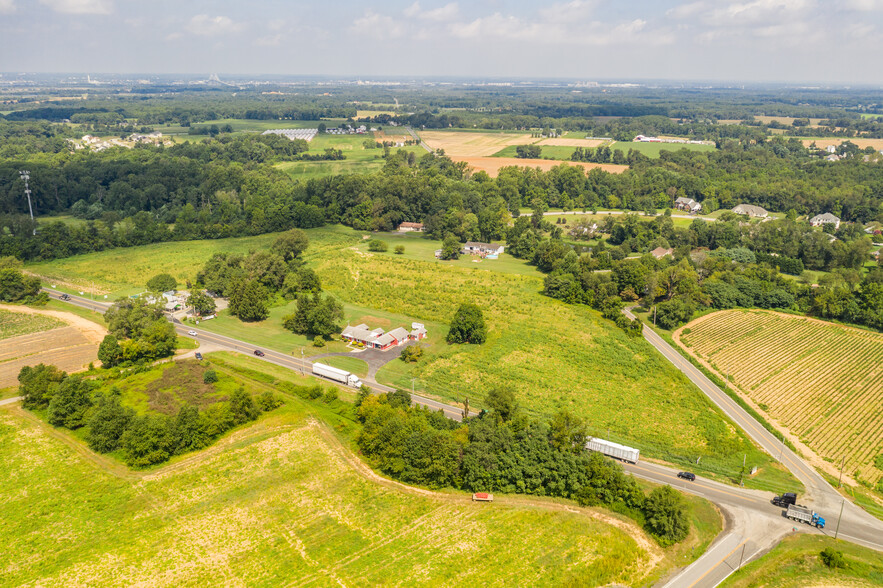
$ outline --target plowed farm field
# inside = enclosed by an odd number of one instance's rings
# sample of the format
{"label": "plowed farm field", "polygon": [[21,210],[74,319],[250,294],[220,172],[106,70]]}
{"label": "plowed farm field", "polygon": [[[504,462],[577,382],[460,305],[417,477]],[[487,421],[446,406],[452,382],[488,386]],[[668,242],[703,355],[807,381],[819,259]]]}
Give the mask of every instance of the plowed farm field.
{"label": "plowed farm field", "polygon": [[812,319],[765,311],[728,310],[709,314],[690,323],[674,335],[688,351],[723,376],[728,375],[732,384],[746,395],[764,412],[820,457],[817,463],[834,474],[845,457],[844,473],[875,484],[883,475],[874,462],[883,451],[883,335]]}
{"label": "plowed farm field", "polygon": [[532,137],[530,133],[473,132],[439,131],[424,131],[419,134],[422,140],[433,149],[443,149],[448,156],[475,157],[491,156],[505,147],[512,145],[523,145],[535,143],[540,139]]}
{"label": "plowed farm field", "polygon": [[496,177],[502,167],[517,166],[536,168],[548,171],[554,167],[564,164],[583,168],[586,171],[597,168],[601,169],[610,173],[622,173],[628,169],[628,165],[589,163],[553,160],[494,157],[470,157],[450,156],[455,161],[465,161],[473,171],[485,171],[490,177]]}
{"label": "plowed farm field", "polygon": [[[17,324],[29,319],[32,327],[26,334],[0,339],[0,388],[16,386],[18,374],[23,366],[32,366],[41,363],[51,364],[67,372],[74,372],[84,370],[89,363],[97,361],[97,350],[102,338],[106,333],[104,327],[70,313],[53,311],[39,311],[25,307],[4,307],[3,315],[15,315]],[[14,324],[12,320],[4,318],[4,325]],[[33,331],[38,327],[43,330]]]}

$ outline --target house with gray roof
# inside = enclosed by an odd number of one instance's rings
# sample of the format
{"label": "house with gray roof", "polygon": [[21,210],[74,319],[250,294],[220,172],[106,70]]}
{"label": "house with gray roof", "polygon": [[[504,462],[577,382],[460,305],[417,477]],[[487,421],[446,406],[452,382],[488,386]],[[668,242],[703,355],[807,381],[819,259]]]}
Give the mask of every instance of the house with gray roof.
{"label": "house with gray roof", "polygon": [[821,226],[827,224],[833,224],[835,229],[839,228],[841,219],[832,214],[827,212],[815,216],[810,219],[810,225],[816,227]]}
{"label": "house with gray roof", "polygon": [[692,214],[698,213],[701,209],[702,205],[691,198],[683,197],[678,197],[675,201],[675,206],[677,209],[686,211]]}
{"label": "house with gray roof", "polygon": [[740,204],[735,207],[732,210],[735,214],[744,215],[754,218],[766,218],[770,215],[767,210],[759,206],[747,204]]}

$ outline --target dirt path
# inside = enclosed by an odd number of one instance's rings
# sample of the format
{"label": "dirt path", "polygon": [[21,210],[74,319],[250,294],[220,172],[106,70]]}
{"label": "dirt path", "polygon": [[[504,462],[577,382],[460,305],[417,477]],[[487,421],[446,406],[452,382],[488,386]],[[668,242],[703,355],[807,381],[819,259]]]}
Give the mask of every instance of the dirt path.
{"label": "dirt path", "polygon": [[[836,465],[826,461],[790,431],[790,429],[759,406],[747,393],[730,381],[730,388],[749,406],[760,415],[778,431],[784,435],[802,457],[815,468],[837,478],[841,473]],[[696,352],[681,341],[681,336],[684,329],[693,327],[717,315],[729,311],[723,310],[702,316],[690,322],[675,330],[672,334],[673,341],[701,364],[708,372],[712,373],[722,381],[727,380],[726,376],[721,374]],[[797,320],[803,320],[829,325],[824,321],[808,317],[803,317],[779,313],[773,313],[779,316]],[[857,482],[848,473],[843,472],[842,476],[843,482],[852,486],[858,486]],[[854,329],[844,325],[844,329]]]}
{"label": "dirt path", "polygon": [[102,325],[72,313],[62,311],[35,309],[30,307],[24,306],[0,304],[0,309],[23,314],[39,315],[50,316],[66,322],[80,330],[91,343],[100,343],[108,332],[106,328]]}

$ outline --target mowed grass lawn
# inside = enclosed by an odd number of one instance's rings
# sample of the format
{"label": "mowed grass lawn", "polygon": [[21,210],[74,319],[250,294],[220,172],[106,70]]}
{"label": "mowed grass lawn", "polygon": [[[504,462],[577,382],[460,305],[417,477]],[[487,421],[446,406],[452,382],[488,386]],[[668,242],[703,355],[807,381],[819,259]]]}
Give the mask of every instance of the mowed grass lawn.
{"label": "mowed grass lawn", "polygon": [[660,548],[639,546],[634,537],[648,541],[636,526],[602,511],[568,511],[547,501],[499,500],[491,505],[471,502],[467,495],[413,492],[375,478],[337,441],[329,427],[313,419],[317,416],[340,424],[340,419],[321,407],[290,398],[288,404],[249,427],[228,435],[208,450],[145,475],[107,470],[17,408],[0,407],[0,495],[4,496],[0,562],[4,585],[38,584],[43,586],[160,584],[169,585],[335,585],[375,585],[393,582],[402,585],[552,585],[649,584],[672,565]]}

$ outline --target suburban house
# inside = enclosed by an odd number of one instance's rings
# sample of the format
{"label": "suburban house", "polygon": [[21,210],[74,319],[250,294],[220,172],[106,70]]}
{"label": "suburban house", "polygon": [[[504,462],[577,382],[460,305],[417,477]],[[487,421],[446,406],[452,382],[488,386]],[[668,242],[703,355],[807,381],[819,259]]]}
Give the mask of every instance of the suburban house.
{"label": "suburban house", "polygon": [[829,213],[825,213],[814,216],[810,220],[810,225],[816,227],[821,226],[825,224],[833,224],[835,229],[839,228],[841,220],[833,214]]}
{"label": "suburban house", "polygon": [[398,228],[398,232],[424,232],[424,223],[402,222]]}
{"label": "suburban house", "polygon": [[759,206],[747,204],[740,204],[732,209],[732,212],[741,215],[746,215],[753,218],[767,218],[769,215],[768,211]]}
{"label": "suburban house", "polygon": [[477,255],[483,257],[495,257],[504,252],[504,247],[503,245],[478,242],[468,242],[463,245],[462,253],[466,254]]}
{"label": "suburban house", "polygon": [[426,337],[426,328],[421,324],[412,322],[412,332],[402,327],[398,327],[388,332],[384,332],[383,329],[377,328],[372,330],[365,324],[353,326],[348,326],[342,331],[341,336],[345,341],[359,343],[368,348],[386,350],[404,343],[410,340],[420,340]]}
{"label": "suburban house", "polygon": [[686,211],[692,214],[698,213],[702,208],[701,204],[695,201],[691,198],[683,197],[678,197],[675,201],[675,205],[677,209]]}
{"label": "suburban house", "polygon": [[672,248],[658,247],[650,252],[656,259],[661,259],[664,257],[672,255],[674,251]]}

